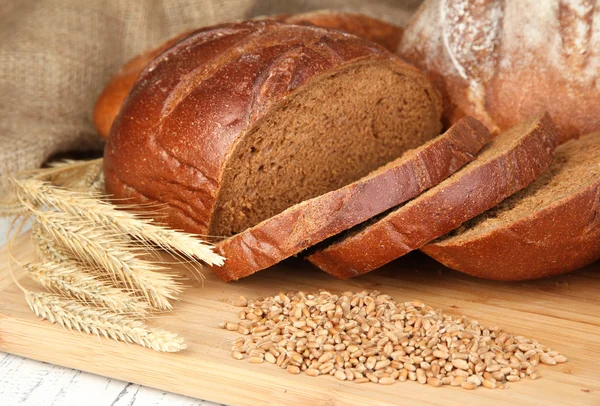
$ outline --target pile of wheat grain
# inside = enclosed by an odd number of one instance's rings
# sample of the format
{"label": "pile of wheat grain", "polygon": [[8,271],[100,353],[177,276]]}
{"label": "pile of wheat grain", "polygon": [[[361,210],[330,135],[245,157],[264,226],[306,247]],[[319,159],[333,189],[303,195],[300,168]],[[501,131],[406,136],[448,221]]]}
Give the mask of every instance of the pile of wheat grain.
{"label": "pile of wheat grain", "polygon": [[567,358],[534,340],[502,332],[498,327],[487,328],[464,316],[454,317],[417,301],[397,303],[389,296],[376,292],[344,293],[337,295],[324,291],[317,294],[293,293],[258,299],[251,303],[242,297],[233,304],[244,308],[239,313],[239,322],[223,322],[220,327],[245,335],[233,341],[232,357],[239,360],[247,358],[251,363],[269,362],[294,374],[304,373],[310,376],[331,375],[338,379],[362,383],[371,382],[386,385],[399,381],[410,380],[433,386],[450,385],[472,390],[480,386],[491,389],[507,387],[508,383],[527,378],[538,379],[536,368],[539,364],[553,365],[566,362]]}
{"label": "pile of wheat grain", "polygon": [[154,259],[157,248],[163,249],[195,269],[200,263],[221,264],[224,259],[213,252],[212,246],[194,236],[157,225],[146,216],[132,212],[135,207],[122,206],[130,210],[119,210],[103,197],[102,159],[90,161],[67,161],[48,168],[30,172],[11,179],[16,191],[12,200],[0,203],[0,216],[14,216],[18,219],[32,219],[32,238],[41,262],[21,264],[35,282],[52,292],[32,292],[19,285],[23,289],[27,303],[38,316],[70,329],[137,344],[159,351],[178,351],[185,348],[184,340],[175,334],[148,327],[143,320],[151,313],[170,310],[182,287],[176,275],[171,274],[164,264]]}

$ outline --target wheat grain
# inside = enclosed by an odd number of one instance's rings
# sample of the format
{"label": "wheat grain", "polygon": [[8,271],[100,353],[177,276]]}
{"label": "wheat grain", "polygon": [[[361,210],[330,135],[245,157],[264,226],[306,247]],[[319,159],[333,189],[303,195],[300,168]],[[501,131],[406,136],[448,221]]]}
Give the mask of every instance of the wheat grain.
{"label": "wheat grain", "polygon": [[238,323],[224,322],[221,327],[245,335],[234,342],[232,357],[236,359],[252,357],[276,358],[276,365],[293,373],[304,372],[312,375],[334,375],[337,379],[385,384],[409,380],[436,387],[444,385],[461,386],[466,389],[474,389],[480,386],[488,388],[503,388],[507,382],[516,382],[527,377],[538,377],[533,363],[536,357],[543,363],[566,361],[565,357],[533,340],[504,333],[497,327],[487,328],[465,317],[455,318],[418,301],[397,303],[389,296],[377,292],[343,293],[339,296],[324,291],[317,294],[291,293],[249,301],[240,313]]}
{"label": "wheat grain", "polygon": [[148,305],[130,294],[103,281],[93,274],[93,269],[88,269],[76,261],[69,259],[64,259],[59,262],[51,261],[24,265],[34,281],[47,288],[86,302],[90,302],[97,306],[106,308],[116,312],[132,314],[143,316],[147,313]]}
{"label": "wheat grain", "polygon": [[130,212],[117,209],[112,205],[85,194],[76,193],[54,187],[48,183],[35,179],[27,179],[22,181],[15,181],[23,198],[50,206],[96,224],[101,225],[113,231],[130,235],[139,241],[153,243],[169,251],[174,250],[191,259],[199,260],[211,265],[223,265],[224,258],[213,252],[212,246],[196,238],[191,234],[165,228],[153,224],[151,219],[144,219]]}
{"label": "wheat grain", "polygon": [[74,300],[66,299],[56,294],[25,291],[25,297],[28,304],[38,317],[48,320],[52,323],[56,323],[68,329],[131,343],[135,343],[154,350],[164,352],[176,352],[187,348],[184,339],[173,333],[158,329],[149,328],[142,321],[118,314],[92,308],[81,304]]}
{"label": "wheat grain", "polygon": [[151,305],[157,309],[166,310],[173,309],[169,299],[175,299],[182,287],[169,275],[165,273],[166,269],[153,262],[143,259],[140,251],[133,250],[119,235],[112,235],[68,213],[33,211],[42,228],[64,247],[70,250],[77,259],[90,265],[99,267],[124,282],[129,288],[140,291]]}

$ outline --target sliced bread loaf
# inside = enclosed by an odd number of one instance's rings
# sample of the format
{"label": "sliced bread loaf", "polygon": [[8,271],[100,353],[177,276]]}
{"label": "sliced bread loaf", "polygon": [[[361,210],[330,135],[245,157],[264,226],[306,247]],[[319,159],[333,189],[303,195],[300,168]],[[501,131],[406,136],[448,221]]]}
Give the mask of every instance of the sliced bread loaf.
{"label": "sliced bread loaf", "polygon": [[449,232],[468,220],[496,205],[509,196],[528,185],[550,164],[555,147],[556,130],[548,114],[524,121],[493,139],[475,160],[447,179],[409,202],[393,210],[383,217],[360,226],[323,249],[319,250],[308,257],[309,261],[323,270],[342,279],[367,273],[411,251],[419,248],[428,242]]}
{"label": "sliced bread loaf", "polygon": [[268,21],[251,21],[205,28],[178,42],[147,65],[126,99],[111,129],[104,153],[104,168],[107,191],[120,201],[137,204],[164,203],[158,219],[171,227],[194,233],[227,236],[243,231],[297,203],[336,189],[356,180],[438,135],[440,130],[441,105],[436,91],[421,72],[376,44],[340,31]]}
{"label": "sliced bread loaf", "polygon": [[527,188],[507,199],[497,206],[465,224],[454,232],[423,247],[423,251],[448,267],[483,278],[499,280],[515,280],[532,279],[564,273],[586,265],[600,258],[600,133],[594,133],[557,147],[554,161],[548,169]]}
{"label": "sliced bread loaf", "polygon": [[474,156],[491,138],[489,131],[477,120],[466,117],[440,136],[357,181],[341,188],[295,205],[255,226],[219,243],[216,250],[227,259],[223,266],[213,268],[220,278],[226,281],[238,279],[275,264],[307,248],[370,218],[415,196],[441,181],[471,160]]}

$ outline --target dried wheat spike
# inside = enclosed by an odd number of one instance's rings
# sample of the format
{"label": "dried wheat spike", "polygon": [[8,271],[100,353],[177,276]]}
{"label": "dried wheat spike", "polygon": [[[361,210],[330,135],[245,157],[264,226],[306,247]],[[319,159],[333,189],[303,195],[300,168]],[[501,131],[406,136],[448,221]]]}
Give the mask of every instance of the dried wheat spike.
{"label": "dried wheat spike", "polygon": [[41,285],[49,289],[95,305],[117,312],[144,316],[148,310],[148,305],[125,291],[110,285],[93,274],[94,270],[88,268],[76,261],[70,259],[66,259],[59,262],[51,261],[34,264],[30,263],[24,265],[32,279]]}
{"label": "dried wheat spike", "polygon": [[27,179],[20,181],[16,181],[23,199],[28,199],[36,203],[49,206],[78,217],[83,220],[102,225],[115,232],[127,234],[140,241],[153,243],[170,252],[174,251],[188,258],[202,261],[210,265],[223,265],[224,258],[214,252],[212,246],[198,239],[191,234],[173,230],[153,224],[152,220],[141,218],[130,212],[117,209],[112,205],[97,199],[93,196],[72,192],[52,186],[46,182],[35,179]]}
{"label": "dried wheat spike", "polygon": [[83,305],[72,299],[67,299],[56,294],[25,291],[25,297],[28,304],[38,317],[48,320],[52,323],[57,323],[70,330],[75,330],[120,341],[138,344],[156,351],[167,352],[177,352],[186,348],[184,339],[175,334],[163,330],[150,328],[141,321],[121,314],[117,314]]}
{"label": "dried wheat spike", "polygon": [[102,158],[91,160],[81,160],[77,161],[73,160],[66,160],[50,163],[48,168],[35,169],[21,174],[25,180],[29,178],[47,181],[55,185],[74,190],[88,191],[93,182],[97,179],[98,174],[102,172]]}
{"label": "dried wheat spike", "polygon": [[48,261],[56,261],[58,262],[68,260],[69,256],[68,252],[62,247],[57,244],[50,234],[49,234],[43,229],[38,221],[33,221],[31,233],[31,237],[35,247],[38,257]]}
{"label": "dried wheat spike", "polygon": [[181,290],[181,286],[167,273],[165,268],[153,262],[144,260],[142,252],[129,246],[122,236],[111,234],[88,221],[84,221],[68,213],[35,211],[34,216],[44,230],[64,247],[71,251],[72,255],[82,262],[102,269],[124,282],[128,288],[140,292],[153,307],[163,310],[172,310],[170,299],[175,299]]}

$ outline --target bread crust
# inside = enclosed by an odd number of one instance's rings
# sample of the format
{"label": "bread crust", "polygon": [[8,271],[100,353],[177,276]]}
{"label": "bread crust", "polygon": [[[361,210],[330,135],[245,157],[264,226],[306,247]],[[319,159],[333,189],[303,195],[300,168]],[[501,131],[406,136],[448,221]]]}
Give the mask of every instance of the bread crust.
{"label": "bread crust", "polygon": [[[364,228],[308,256],[309,261],[324,271],[340,279],[344,279],[364,274],[378,268],[391,261],[404,255],[449,232],[468,220],[496,205],[509,196],[531,183],[551,162],[555,146],[556,131],[548,114],[538,118],[534,128],[521,138],[517,144],[503,154],[479,165],[472,170],[466,167],[451,178]],[[490,143],[489,148],[495,147]]]}
{"label": "bread crust", "polygon": [[600,2],[596,0],[583,2],[523,0],[487,0],[476,2],[465,0],[426,0],[411,19],[405,30],[398,48],[398,53],[428,73],[442,94],[445,108],[444,117],[449,125],[466,114],[478,118],[495,133],[505,130],[532,115],[548,111],[557,127],[559,143],[600,129],[600,56],[600,24],[597,24],[600,13]]}
{"label": "bread crust", "polygon": [[[402,34],[402,28],[362,14],[358,14],[324,10],[325,11],[312,12],[293,15],[266,16],[259,19],[270,19],[290,24],[309,25],[327,28],[338,29],[353,34],[381,45],[392,52],[395,52]],[[120,109],[127,95],[145,66],[163,52],[187,36],[191,35],[195,31],[186,31],[166,41],[157,47],[148,50],[138,55],[125,64],[109,81],[98,98],[94,110],[94,123],[99,135],[103,138],[107,138],[112,124]]]}
{"label": "bread crust", "polygon": [[422,247],[423,252],[450,268],[475,276],[487,279],[510,281],[533,279],[557,275],[583,267],[600,258],[600,178],[595,183],[532,214],[501,227],[496,227],[487,232],[459,243],[445,240],[437,241]]}
{"label": "bread crust", "polygon": [[266,268],[302,251],[307,248],[368,219],[415,196],[444,179],[473,159],[475,154],[491,139],[491,134],[479,121],[466,117],[442,135],[427,144],[408,153],[406,158],[402,157],[358,181],[336,190],[298,204],[248,230],[240,233],[217,244],[216,251],[226,258],[224,266],[212,268],[222,280],[227,281],[239,279]]}
{"label": "bread crust", "polygon": [[121,202],[138,204],[161,203],[160,219],[173,228],[204,235],[209,232],[221,185],[222,174],[235,144],[244,134],[249,133],[273,110],[306,88],[306,84],[337,74],[358,64],[376,64],[415,78],[431,96],[432,108],[439,118],[440,108],[435,90],[418,70],[376,44],[339,31],[267,21],[251,21],[204,28],[177,43],[147,65],[126,100],[112,127],[104,152],[104,169],[107,191]]}

